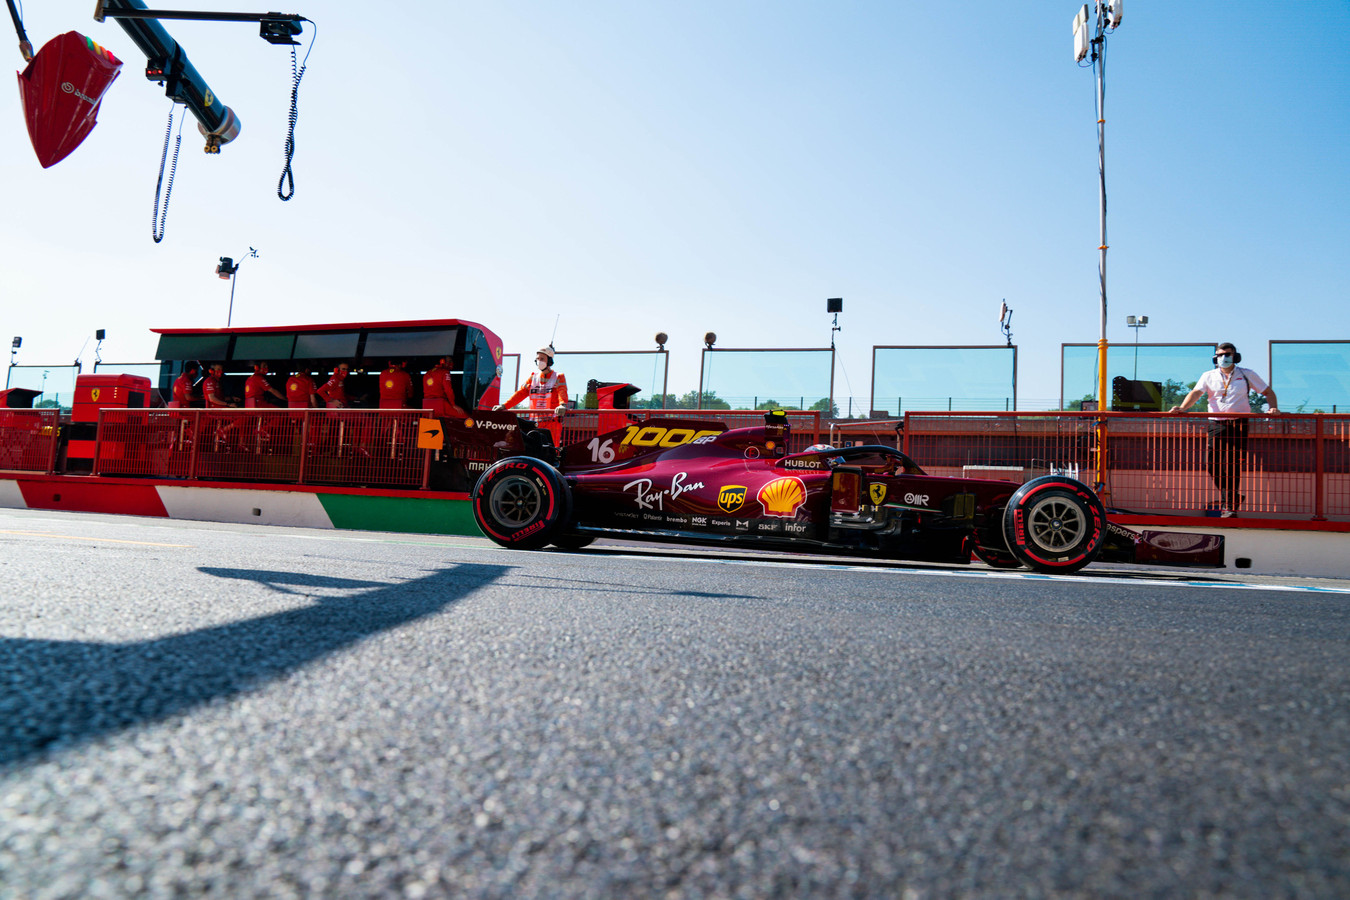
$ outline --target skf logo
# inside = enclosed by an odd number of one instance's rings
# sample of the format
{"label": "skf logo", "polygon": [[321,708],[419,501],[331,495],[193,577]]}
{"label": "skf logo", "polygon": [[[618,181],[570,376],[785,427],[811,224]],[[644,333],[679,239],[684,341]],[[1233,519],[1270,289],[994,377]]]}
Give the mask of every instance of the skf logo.
{"label": "skf logo", "polygon": [[782,518],[793,518],[798,508],[804,504],[807,492],[804,483],[796,475],[776,479],[766,484],[759,490],[757,498],[762,505],[767,516]]}
{"label": "skf logo", "polygon": [[872,501],[873,505],[880,505],[885,498],[887,491],[887,486],[882,483],[873,483],[869,485],[869,496]]}
{"label": "skf logo", "polygon": [[742,508],[746,498],[747,490],[745,486],[733,486],[721,486],[718,497],[718,508],[728,514],[733,514]]}

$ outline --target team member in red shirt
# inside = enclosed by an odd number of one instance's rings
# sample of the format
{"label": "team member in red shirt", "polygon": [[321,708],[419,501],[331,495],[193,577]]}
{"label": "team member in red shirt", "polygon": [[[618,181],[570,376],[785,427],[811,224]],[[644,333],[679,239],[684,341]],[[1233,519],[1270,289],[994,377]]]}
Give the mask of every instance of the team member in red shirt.
{"label": "team member in red shirt", "polygon": [[412,395],[412,379],[404,368],[405,364],[390,359],[387,369],[379,375],[379,409],[396,409],[407,408]]}
{"label": "team member in red shirt", "polygon": [[315,396],[316,390],[314,380],[302,368],[289,378],[286,383],[287,406],[291,408],[309,408],[319,405]]}
{"label": "team member in red shirt", "polygon": [[423,407],[430,410],[437,417],[452,415],[446,404],[446,378],[450,372],[447,358],[441,357],[436,363],[422,378],[423,396]]}
{"label": "team member in red shirt", "polygon": [[223,375],[223,364],[215,363],[209,367],[207,376],[202,380],[202,393],[206,408],[223,408],[234,407],[238,405],[237,401],[224,394],[221,382]]}
{"label": "team member in red shirt", "polygon": [[316,391],[317,395],[324,400],[329,408],[344,408],[349,406],[350,402],[345,389],[344,383],[350,371],[348,363],[340,363],[334,368],[333,373],[329,380]]}
{"label": "team member in red shirt", "polygon": [[269,368],[266,363],[254,363],[254,373],[246,380],[244,390],[246,408],[268,407],[281,404],[273,404],[268,398],[269,394],[282,403],[286,403],[286,397],[271,384],[266,377]]}
{"label": "team member in red shirt", "polygon": [[172,387],[173,401],[172,406],[185,408],[195,405],[200,405],[202,397],[196,386],[200,368],[196,362],[187,362],[182,373],[174,382]]}
{"label": "team member in red shirt", "polygon": [[555,419],[561,419],[566,411],[568,398],[565,377],[562,373],[553,370],[554,352],[552,346],[539,349],[536,358],[536,365],[539,371],[531,373],[525,384],[514,394],[500,405],[494,407],[494,411],[512,407],[529,395],[529,408],[534,411],[553,410]]}

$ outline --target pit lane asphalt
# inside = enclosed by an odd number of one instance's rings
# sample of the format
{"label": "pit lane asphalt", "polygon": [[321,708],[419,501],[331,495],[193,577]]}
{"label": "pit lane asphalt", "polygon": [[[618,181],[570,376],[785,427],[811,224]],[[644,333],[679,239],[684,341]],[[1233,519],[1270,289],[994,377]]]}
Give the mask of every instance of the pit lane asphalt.
{"label": "pit lane asphalt", "polygon": [[1078,578],[1035,579],[986,570],[719,553],[614,543],[583,553],[503,551],[483,540],[239,526],[0,509],[0,897],[559,897],[1350,896],[1350,653],[1350,584],[1107,569]]}

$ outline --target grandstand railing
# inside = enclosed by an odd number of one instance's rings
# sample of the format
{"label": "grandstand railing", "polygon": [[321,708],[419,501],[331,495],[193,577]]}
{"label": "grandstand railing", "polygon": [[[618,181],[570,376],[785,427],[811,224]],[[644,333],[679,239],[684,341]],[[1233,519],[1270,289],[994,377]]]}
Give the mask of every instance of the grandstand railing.
{"label": "grandstand railing", "polygon": [[[1206,450],[1209,415],[1098,412],[1011,413],[908,413],[904,416],[899,444],[928,473],[1022,481],[1044,474],[1067,473],[1097,487],[1108,507],[1146,515],[1216,515],[1223,501],[1207,469]],[[1249,415],[1246,451],[1240,456],[1240,515],[1257,518],[1318,520],[1350,520],[1350,415]],[[869,423],[871,432],[882,431],[880,423]]]}
{"label": "grandstand railing", "polygon": [[61,411],[53,409],[0,409],[0,470],[48,473],[54,472],[56,464]]}
{"label": "grandstand railing", "polygon": [[93,473],[107,475],[420,489],[427,488],[431,453],[418,447],[418,420],[430,413],[416,410],[294,409],[207,410],[203,409],[100,409]]}

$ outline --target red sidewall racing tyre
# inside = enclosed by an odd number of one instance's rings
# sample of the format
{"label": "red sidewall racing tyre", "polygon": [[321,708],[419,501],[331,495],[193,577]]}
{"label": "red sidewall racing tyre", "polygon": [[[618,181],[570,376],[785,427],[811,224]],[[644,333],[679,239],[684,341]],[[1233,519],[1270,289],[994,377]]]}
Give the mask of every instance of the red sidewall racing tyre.
{"label": "red sidewall racing tyre", "polygon": [[969,545],[972,554],[980,561],[992,568],[1001,569],[1014,569],[1023,568],[1023,562],[1003,548],[987,547],[976,537],[972,536]]}
{"label": "red sidewall racing tyre", "polygon": [[1076,571],[1096,559],[1101,550],[1106,531],[1106,512],[1094,492],[1081,482],[1062,476],[1043,476],[1026,483],[1013,494],[1004,510],[1003,527],[1005,540],[1011,553],[1026,566],[1043,573],[1068,573]]}
{"label": "red sidewall racing tyre", "polygon": [[560,473],[547,463],[528,457],[513,457],[498,461],[483,473],[472,494],[472,507],[477,524],[486,536],[502,546],[515,549],[539,549],[564,533],[571,515],[571,494]]}
{"label": "red sidewall racing tyre", "polygon": [[596,539],[595,535],[572,532],[554,535],[551,542],[555,546],[567,550],[580,550],[590,545]]}

